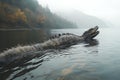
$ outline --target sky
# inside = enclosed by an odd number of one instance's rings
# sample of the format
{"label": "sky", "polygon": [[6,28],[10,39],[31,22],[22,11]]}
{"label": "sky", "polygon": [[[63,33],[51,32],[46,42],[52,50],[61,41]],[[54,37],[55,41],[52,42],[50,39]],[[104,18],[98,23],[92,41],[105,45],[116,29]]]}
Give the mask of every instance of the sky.
{"label": "sky", "polygon": [[95,16],[101,18],[103,18],[107,20],[111,19],[115,19],[119,18],[120,20],[120,0],[37,0],[40,2],[38,3],[45,7],[48,6],[52,12],[61,11],[74,9],[80,11],[89,15]]}

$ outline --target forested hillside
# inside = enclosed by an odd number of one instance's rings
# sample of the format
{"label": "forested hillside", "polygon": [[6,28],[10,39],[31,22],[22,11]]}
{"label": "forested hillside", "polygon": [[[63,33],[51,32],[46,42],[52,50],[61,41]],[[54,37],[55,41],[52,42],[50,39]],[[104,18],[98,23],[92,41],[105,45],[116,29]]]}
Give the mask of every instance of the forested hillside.
{"label": "forested hillside", "polygon": [[76,25],[80,28],[87,28],[92,27],[97,25],[101,27],[108,27],[108,26],[105,21],[104,19],[101,19],[98,17],[93,16],[89,15],[77,10],[71,10],[73,9],[69,10],[56,12],[56,14],[68,20],[69,21],[76,23]]}
{"label": "forested hillside", "polygon": [[0,0],[0,28],[3,29],[13,29],[30,28],[72,28],[77,26],[72,23],[66,20],[61,18],[58,16],[52,13],[49,9],[50,8],[44,8],[38,4],[37,0]]}

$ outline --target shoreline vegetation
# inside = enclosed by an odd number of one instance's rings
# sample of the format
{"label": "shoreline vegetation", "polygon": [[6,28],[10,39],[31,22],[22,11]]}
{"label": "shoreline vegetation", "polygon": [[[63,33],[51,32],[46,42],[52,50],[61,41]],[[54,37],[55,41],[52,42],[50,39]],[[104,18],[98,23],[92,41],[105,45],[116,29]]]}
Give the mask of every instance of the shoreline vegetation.
{"label": "shoreline vegetation", "polygon": [[0,0],[0,36],[1,40],[0,42],[1,46],[0,47],[0,51],[2,51],[8,48],[9,48],[19,45],[17,44],[23,45],[37,43],[42,42],[48,38],[51,35],[50,30],[53,29],[73,28],[77,28],[77,26],[75,24],[64,19],[51,12],[49,8],[47,7],[45,8],[40,5],[37,0]]}
{"label": "shoreline vegetation", "polygon": [[37,28],[44,29],[48,29],[59,28],[57,29],[66,28],[77,28],[77,26],[73,23],[64,19],[53,13],[52,13],[48,7],[44,8],[39,4],[38,4],[37,0],[0,0],[0,29],[26,29],[26,28],[30,29]]}

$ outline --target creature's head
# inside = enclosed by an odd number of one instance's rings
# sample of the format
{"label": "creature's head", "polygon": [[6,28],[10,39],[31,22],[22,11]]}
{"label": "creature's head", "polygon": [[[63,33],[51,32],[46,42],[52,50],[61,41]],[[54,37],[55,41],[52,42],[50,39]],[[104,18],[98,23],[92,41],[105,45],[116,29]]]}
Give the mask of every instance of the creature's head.
{"label": "creature's head", "polygon": [[99,34],[98,27],[98,26],[95,27],[90,29],[84,32],[82,36],[83,37],[85,41],[90,41],[91,40]]}

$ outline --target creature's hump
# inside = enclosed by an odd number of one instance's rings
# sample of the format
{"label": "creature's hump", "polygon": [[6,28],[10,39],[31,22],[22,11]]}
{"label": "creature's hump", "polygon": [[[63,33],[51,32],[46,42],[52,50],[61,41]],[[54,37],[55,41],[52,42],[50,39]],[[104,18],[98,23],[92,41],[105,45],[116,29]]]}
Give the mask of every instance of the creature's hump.
{"label": "creature's hump", "polygon": [[63,34],[59,34],[53,35],[49,38],[52,39],[58,38],[64,35],[74,35],[71,33],[61,33]]}

